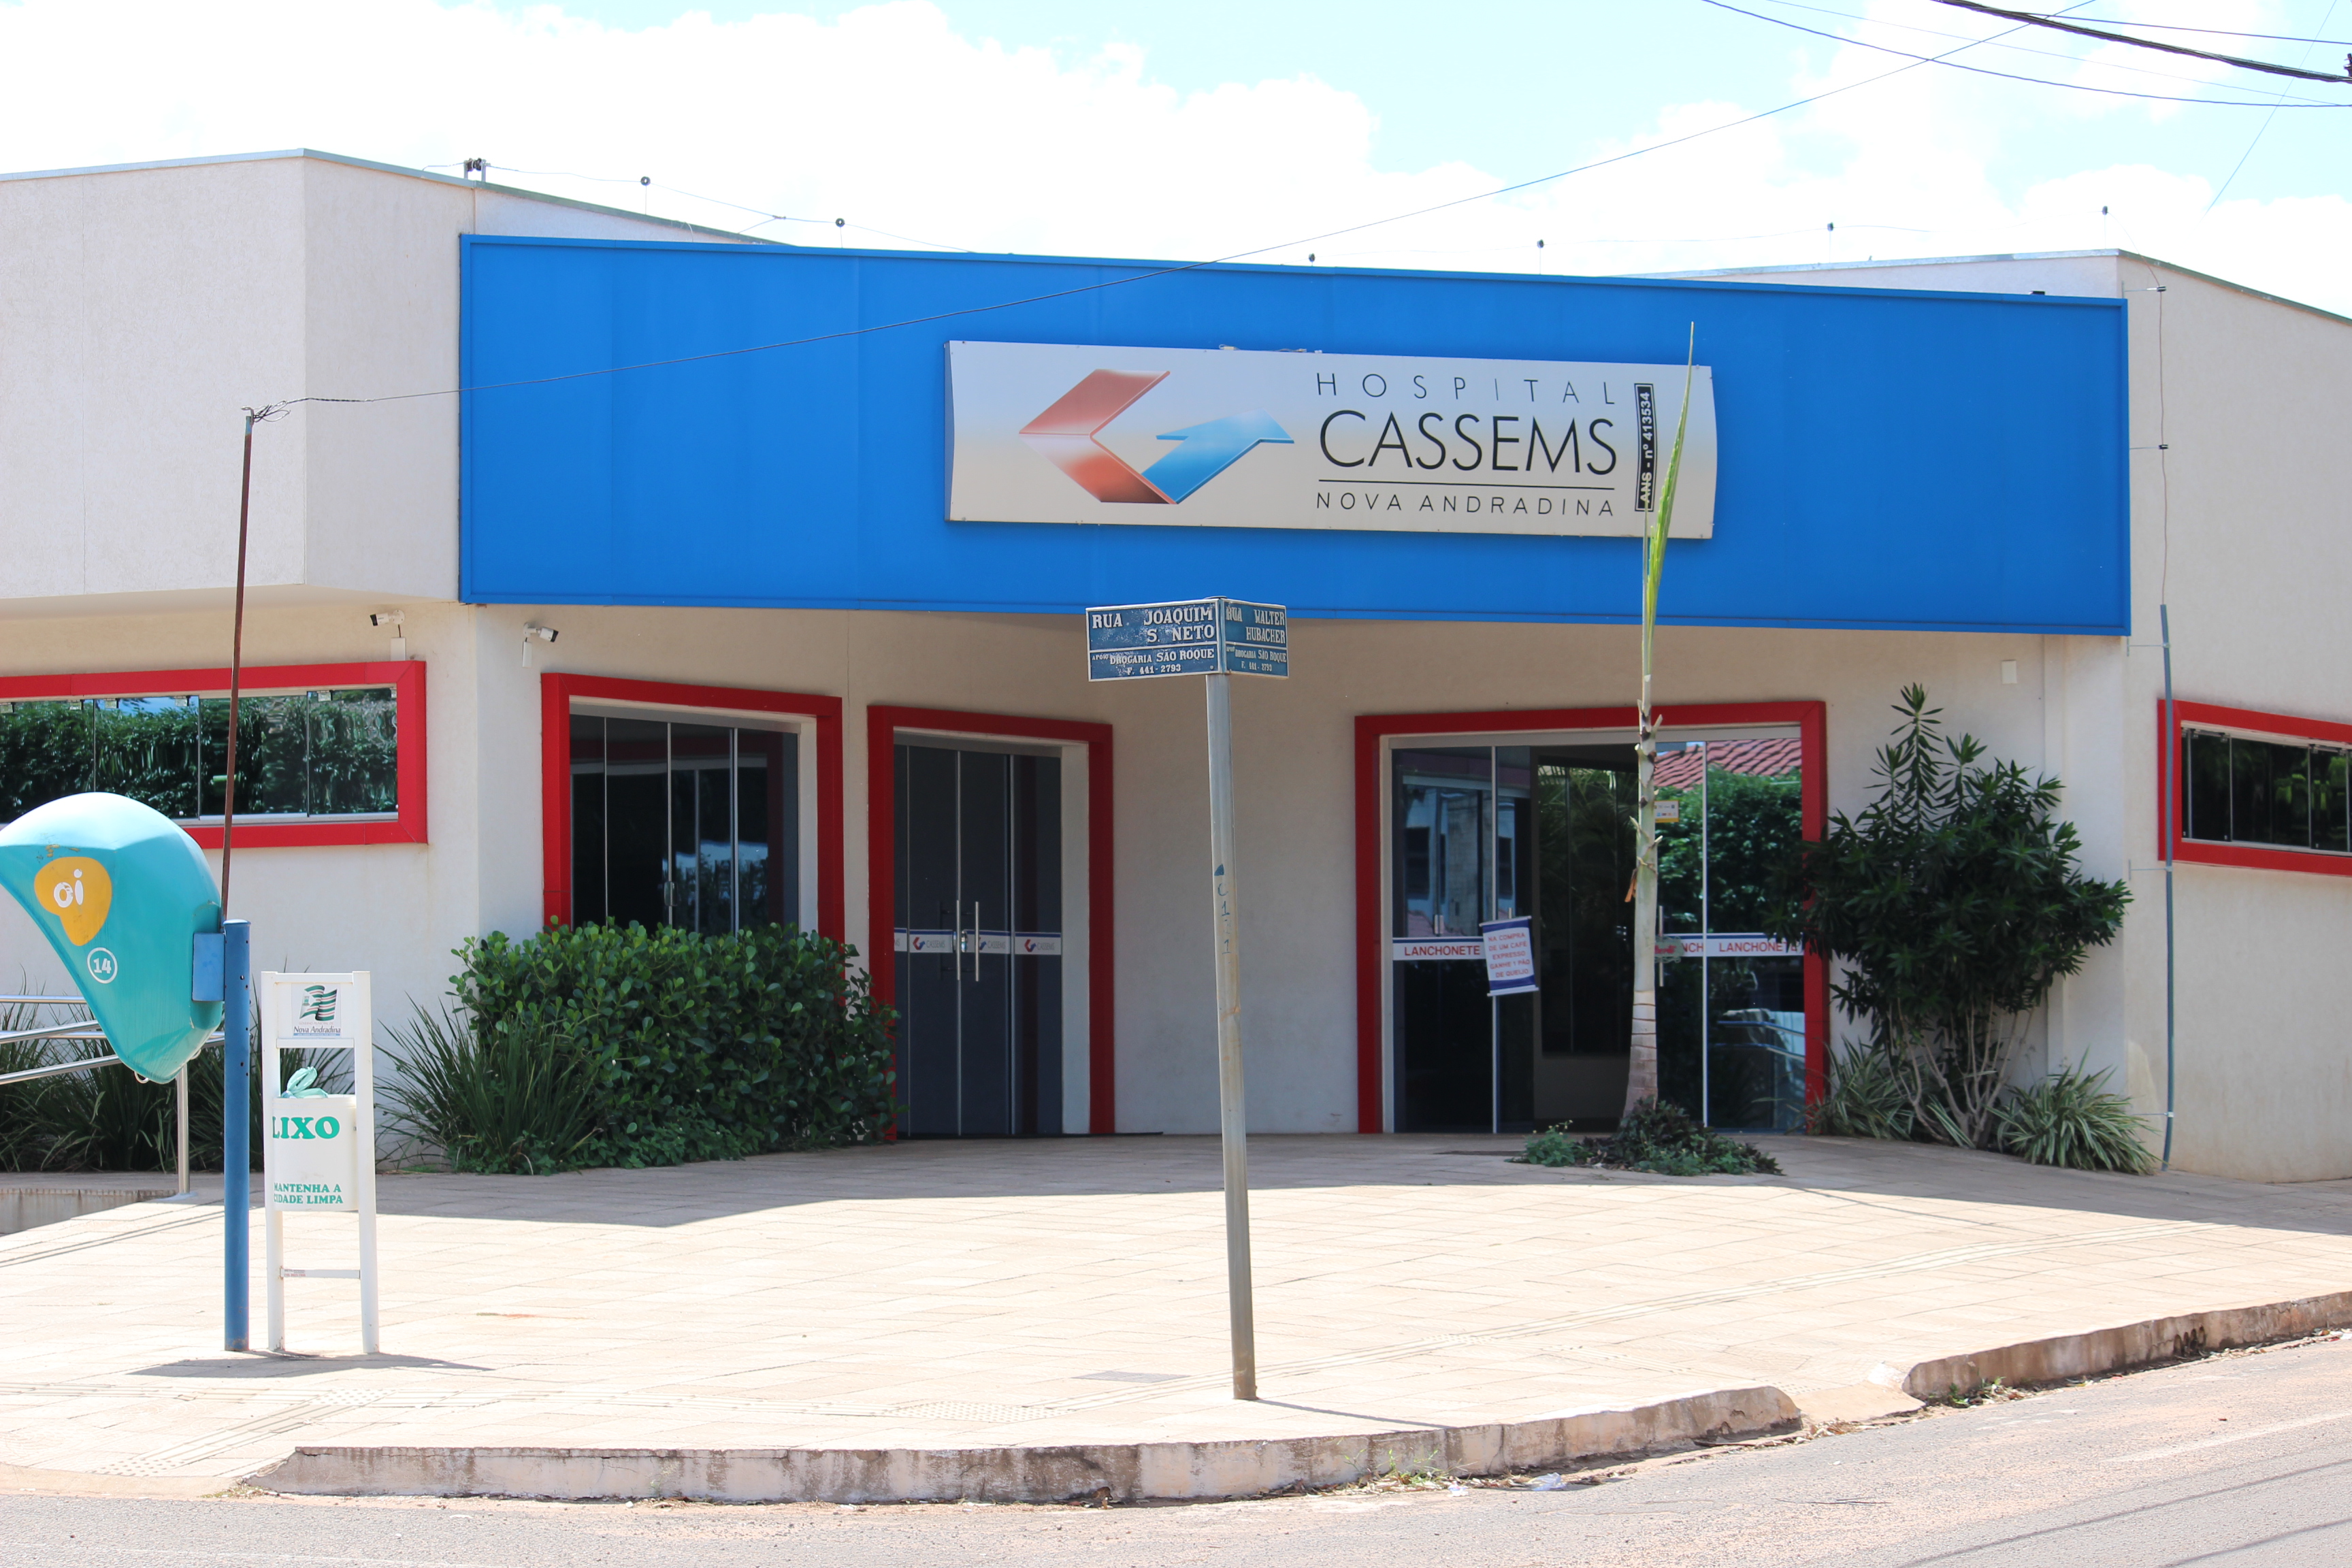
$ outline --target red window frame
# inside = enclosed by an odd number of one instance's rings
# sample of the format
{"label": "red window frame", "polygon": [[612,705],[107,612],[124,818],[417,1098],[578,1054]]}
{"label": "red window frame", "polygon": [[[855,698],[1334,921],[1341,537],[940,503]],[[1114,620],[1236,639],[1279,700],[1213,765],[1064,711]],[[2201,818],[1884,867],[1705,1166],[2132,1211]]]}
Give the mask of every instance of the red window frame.
{"label": "red window frame", "polygon": [[[285,691],[389,686],[395,691],[397,814],[389,820],[353,821],[327,818],[299,823],[275,823],[238,818],[236,842],[239,847],[283,847],[427,842],[425,665],[423,659],[331,664],[242,667],[239,688],[247,696]],[[224,668],[0,677],[0,700],[20,701],[176,695],[226,696],[231,672]],[[223,831],[218,825],[183,824],[184,830],[203,848],[219,848]]]}
{"label": "red window frame", "polygon": [[[1384,780],[1382,741],[1397,736],[1422,737],[1634,729],[1638,721],[1635,708],[1559,709],[1360,715],[1355,721],[1358,1091],[1360,1132],[1385,1131],[1382,1047],[1385,1014],[1383,956],[1388,936],[1382,918],[1385,888],[1381,826]],[[1681,729],[1796,724],[1801,733],[1801,832],[1805,839],[1818,839],[1827,828],[1826,705],[1818,700],[1684,705],[1658,710],[1659,721]],[[1822,955],[1808,952],[1804,963],[1807,1102],[1815,1103],[1826,1090],[1829,1009],[1828,965]]]}
{"label": "red window frame", "polygon": [[817,930],[835,941],[845,940],[843,854],[843,709],[839,698],[795,692],[682,684],[547,671],[541,677],[543,923],[551,926],[570,923],[572,904],[570,717],[573,699],[646,704],[675,709],[773,713],[814,720],[816,731],[816,843],[807,847],[817,857]]}
{"label": "red window frame", "polygon": [[[2158,856],[2165,855],[2168,830],[2173,859],[2179,862],[2352,877],[2352,856],[2309,849],[2212,842],[2189,838],[2185,834],[2185,780],[2178,743],[2168,744],[2165,701],[2157,700],[2158,781],[2166,811],[2158,825]],[[2193,727],[2252,732],[2255,736],[2292,742],[2302,741],[2352,749],[2352,724],[2205,703],[2175,700],[2173,729],[2182,731]]]}
{"label": "red window frame", "polygon": [[895,966],[881,961],[891,952],[895,926],[896,775],[895,751],[899,730],[1046,741],[1087,745],[1088,1128],[1092,1134],[1115,1132],[1115,957],[1113,917],[1113,728],[1105,723],[889,705],[868,706],[868,831],[869,968],[877,998],[895,1001]]}

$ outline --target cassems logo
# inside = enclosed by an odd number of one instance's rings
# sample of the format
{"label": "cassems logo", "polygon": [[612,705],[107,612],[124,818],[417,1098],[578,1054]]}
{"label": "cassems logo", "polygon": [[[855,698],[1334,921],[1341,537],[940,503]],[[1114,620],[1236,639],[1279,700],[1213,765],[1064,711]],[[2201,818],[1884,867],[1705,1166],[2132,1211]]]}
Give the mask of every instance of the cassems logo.
{"label": "cassems logo", "polygon": [[1265,410],[1229,416],[1160,435],[1157,439],[1180,443],[1176,448],[1140,472],[1100,442],[1100,432],[1171,373],[1137,374],[1097,369],[1020,430],[1023,439],[1099,501],[1149,504],[1179,504],[1261,444],[1292,444],[1292,437]]}

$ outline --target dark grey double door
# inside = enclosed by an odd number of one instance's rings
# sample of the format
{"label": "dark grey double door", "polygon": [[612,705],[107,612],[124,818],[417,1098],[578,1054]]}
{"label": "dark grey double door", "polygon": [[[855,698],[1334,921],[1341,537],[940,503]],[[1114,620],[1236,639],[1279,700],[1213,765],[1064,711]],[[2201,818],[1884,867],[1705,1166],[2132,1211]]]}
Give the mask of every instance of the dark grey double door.
{"label": "dark grey double door", "polygon": [[901,743],[896,747],[897,877],[894,953],[900,1026],[898,1066],[902,1133],[915,1137],[1055,1135],[1062,1131],[1062,902],[1060,763],[1056,757],[969,750],[943,743]]}

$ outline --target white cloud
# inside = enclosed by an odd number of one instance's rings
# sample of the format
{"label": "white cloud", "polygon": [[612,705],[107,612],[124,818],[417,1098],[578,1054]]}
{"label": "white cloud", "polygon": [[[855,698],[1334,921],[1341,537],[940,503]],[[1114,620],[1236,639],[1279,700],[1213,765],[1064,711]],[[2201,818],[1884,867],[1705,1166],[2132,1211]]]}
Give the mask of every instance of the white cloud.
{"label": "white cloud", "polygon": [[[698,13],[643,31],[611,28],[544,6],[519,14],[422,0],[27,0],[0,6],[0,58],[17,68],[0,106],[0,147],[16,168],[60,166],[307,145],[417,166],[488,156],[507,181],[711,223],[753,221],[677,194],[685,190],[824,223],[767,226],[769,236],[827,244],[841,216],[853,243],[882,243],[871,230],[988,249],[1192,258],[1302,239],[1265,259],[1376,264],[1601,272],[2082,247],[2107,240],[2326,306],[2352,310],[2352,283],[2323,258],[2343,254],[2352,216],[2339,197],[2221,204],[2197,178],[2143,166],[2063,172],[2006,199],[1991,174],[2005,138],[2030,134],[2042,115],[2145,111],[1927,67],[1805,109],[1516,195],[1327,239],[1306,237],[1493,189],[1500,179],[1467,163],[1383,169],[1372,153],[1378,105],[1308,76],[1181,92],[1157,82],[1131,47],[1079,59],[968,37],[921,0],[875,5],[825,23],[784,14],[722,24]],[[1726,122],[1767,104],[1669,104],[1606,154]],[[1787,97],[1876,75],[1901,62],[1852,47],[1833,51],[1819,80],[1792,69]],[[2123,81],[2103,52],[2078,68],[2083,81]],[[572,171],[609,184],[506,170]],[[1881,19],[1922,19],[1879,1]]]}

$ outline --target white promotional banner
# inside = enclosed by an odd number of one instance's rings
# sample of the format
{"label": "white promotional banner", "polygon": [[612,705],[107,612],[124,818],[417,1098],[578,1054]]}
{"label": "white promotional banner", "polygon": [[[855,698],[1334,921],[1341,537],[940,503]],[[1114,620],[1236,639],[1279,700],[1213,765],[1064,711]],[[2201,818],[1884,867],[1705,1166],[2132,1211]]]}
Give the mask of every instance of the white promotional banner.
{"label": "white promotional banner", "polygon": [[[950,521],[1167,524],[1431,532],[1640,536],[1664,487],[1685,381],[1685,366],[954,342],[950,345]],[[1673,528],[1676,538],[1710,538],[1717,460],[1711,374],[1696,367]]]}

